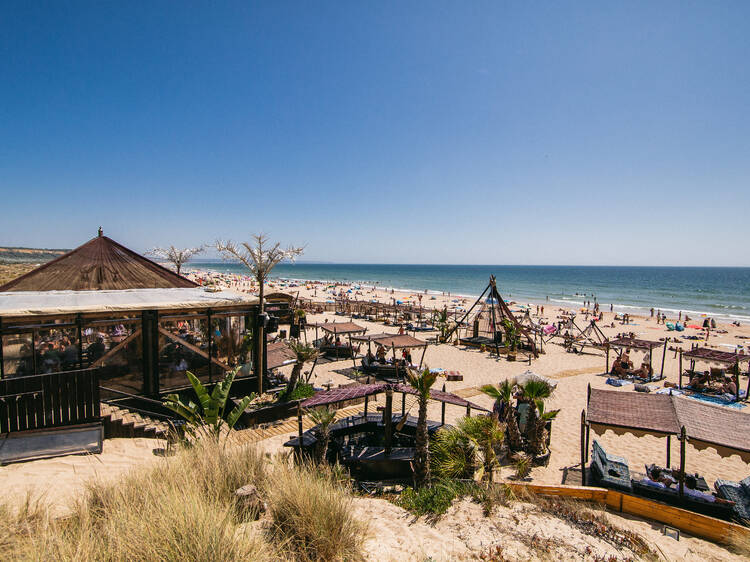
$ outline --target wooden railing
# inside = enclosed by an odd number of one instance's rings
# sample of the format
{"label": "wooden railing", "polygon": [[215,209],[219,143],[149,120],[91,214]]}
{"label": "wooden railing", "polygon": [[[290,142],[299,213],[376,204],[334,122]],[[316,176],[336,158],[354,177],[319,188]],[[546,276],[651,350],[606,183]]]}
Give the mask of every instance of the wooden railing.
{"label": "wooden railing", "polygon": [[514,483],[510,485],[516,493],[526,490],[540,496],[555,497],[562,497],[605,504],[613,511],[630,514],[669,525],[689,534],[723,544],[731,544],[736,540],[746,541],[750,540],[750,529],[740,525],[682,509],[649,499],[635,496],[603,488],[580,486]]}
{"label": "wooden railing", "polygon": [[0,433],[65,426],[99,421],[100,415],[98,369],[81,370],[6,379],[0,380]]}

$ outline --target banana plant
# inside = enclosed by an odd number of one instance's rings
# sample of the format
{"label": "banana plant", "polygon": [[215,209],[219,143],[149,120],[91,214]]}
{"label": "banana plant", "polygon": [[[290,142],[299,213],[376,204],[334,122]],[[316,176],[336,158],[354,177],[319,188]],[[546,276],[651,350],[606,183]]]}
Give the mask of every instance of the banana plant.
{"label": "banana plant", "polygon": [[198,404],[191,399],[186,403],[177,393],[169,394],[164,401],[164,406],[176,413],[185,419],[193,434],[208,433],[218,441],[224,427],[231,431],[252,399],[252,395],[243,397],[238,404],[226,417],[225,412],[230,390],[238,369],[234,370],[226,372],[224,379],[215,385],[213,390],[210,394],[207,389],[193,373],[189,371],[186,373],[198,399]]}

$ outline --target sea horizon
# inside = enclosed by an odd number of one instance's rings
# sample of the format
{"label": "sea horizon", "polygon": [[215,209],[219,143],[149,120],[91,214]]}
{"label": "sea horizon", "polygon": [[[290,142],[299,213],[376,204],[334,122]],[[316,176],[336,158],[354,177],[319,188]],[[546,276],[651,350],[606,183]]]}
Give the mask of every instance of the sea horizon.
{"label": "sea horizon", "polygon": [[[721,322],[750,322],[750,267],[708,266],[640,266],[484,265],[426,264],[367,264],[298,262],[279,264],[273,271],[272,278],[300,282],[305,281],[340,282],[402,291],[435,294],[450,293],[457,296],[476,297],[486,288],[490,273],[496,276],[498,288],[505,298],[523,303],[559,305],[570,307],[583,306],[586,301],[599,303],[602,308],[612,306],[617,312],[650,313],[651,307],[676,318],[680,312],[695,316],[710,316]],[[238,274],[246,274],[244,267],[233,262],[202,260],[189,264],[192,269]]]}

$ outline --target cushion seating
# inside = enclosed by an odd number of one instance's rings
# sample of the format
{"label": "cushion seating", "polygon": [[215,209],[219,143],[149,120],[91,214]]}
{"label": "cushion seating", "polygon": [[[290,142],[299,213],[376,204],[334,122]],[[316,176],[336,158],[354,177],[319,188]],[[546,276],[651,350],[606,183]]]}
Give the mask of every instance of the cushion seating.
{"label": "cushion seating", "polygon": [[750,477],[743,479],[740,483],[719,479],[717,479],[714,485],[717,493],[721,498],[735,502],[734,509],[735,517],[740,520],[750,521]]}
{"label": "cushion seating", "polygon": [[632,487],[628,462],[625,458],[607,454],[596,439],[593,443],[592,460],[590,467],[590,471],[595,482],[605,487],[628,492],[632,491]]}

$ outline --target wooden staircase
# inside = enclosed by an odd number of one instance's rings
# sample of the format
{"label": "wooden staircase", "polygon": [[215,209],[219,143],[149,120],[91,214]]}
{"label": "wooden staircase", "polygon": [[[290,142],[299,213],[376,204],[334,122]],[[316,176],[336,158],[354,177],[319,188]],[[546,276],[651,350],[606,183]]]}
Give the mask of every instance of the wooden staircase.
{"label": "wooden staircase", "polygon": [[132,411],[126,408],[101,402],[100,410],[106,438],[121,437],[138,437],[168,439],[171,429],[167,422]]}

